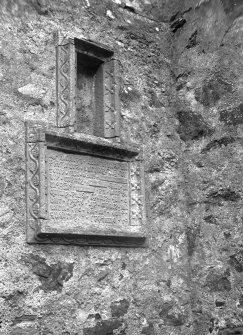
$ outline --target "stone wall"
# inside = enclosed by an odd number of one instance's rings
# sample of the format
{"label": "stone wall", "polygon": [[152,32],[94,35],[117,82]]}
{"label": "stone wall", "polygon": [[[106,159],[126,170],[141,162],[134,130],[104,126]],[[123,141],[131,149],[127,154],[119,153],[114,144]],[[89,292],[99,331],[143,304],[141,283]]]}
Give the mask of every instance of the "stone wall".
{"label": "stone wall", "polygon": [[171,26],[174,36],[173,69],[177,94],[175,109],[179,123],[177,130],[182,143],[182,168],[183,172],[187,223],[186,230],[190,268],[190,284],[194,334],[242,334],[243,317],[242,288],[243,254],[242,245],[243,163],[242,159],[243,89],[242,83],[243,77],[243,40],[242,36],[243,16],[243,1],[213,0],[215,1],[184,1],[171,18]]}
{"label": "stone wall", "polygon": [[[241,0],[150,0],[105,0],[61,0],[5,0],[1,2],[0,97],[1,160],[0,181],[0,302],[0,335],[106,335],[113,334],[178,335],[243,334],[243,297],[242,200],[243,196],[242,171],[243,110],[242,35],[243,12]],[[30,245],[26,243],[25,160],[24,122],[28,120],[43,121],[55,127],[56,121],[56,65],[55,44],[57,31],[67,35],[99,42],[118,52],[120,63],[121,136],[123,141],[133,141],[139,143],[144,152],[147,217],[147,248],[121,248],[44,245]],[[86,99],[87,109],[90,102]]]}
{"label": "stone wall", "polygon": [[[1,120],[0,221],[1,257],[0,294],[1,304],[0,334],[8,335],[46,335],[143,334],[186,335],[190,326],[190,293],[188,287],[188,265],[185,229],[186,220],[183,187],[185,183],[179,168],[182,154],[180,137],[177,133],[178,121],[171,105],[175,98],[174,81],[171,71],[171,31],[168,22],[164,22],[156,4],[152,4],[148,1],[101,1],[89,0],[77,1],[11,0],[1,2],[1,67],[0,116]],[[121,71],[120,76],[121,124],[122,140],[139,142],[144,151],[146,179],[146,199],[148,211],[147,228],[148,248],[110,248],[46,245],[30,245],[26,244],[25,153],[24,120],[40,120],[55,126],[56,112],[55,37],[57,31],[105,44],[119,53]]]}

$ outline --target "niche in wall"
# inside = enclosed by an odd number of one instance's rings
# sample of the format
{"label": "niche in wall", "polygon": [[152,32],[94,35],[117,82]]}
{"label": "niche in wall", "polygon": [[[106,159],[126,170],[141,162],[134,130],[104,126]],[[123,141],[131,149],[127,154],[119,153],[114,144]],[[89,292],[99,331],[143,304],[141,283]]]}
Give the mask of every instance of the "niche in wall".
{"label": "niche in wall", "polygon": [[113,51],[105,47],[86,40],[74,38],[65,40],[58,44],[57,49],[57,126],[60,128],[65,128],[72,132],[78,132],[106,138],[115,138],[119,137],[119,116],[120,118],[119,97],[118,62],[117,57]]}

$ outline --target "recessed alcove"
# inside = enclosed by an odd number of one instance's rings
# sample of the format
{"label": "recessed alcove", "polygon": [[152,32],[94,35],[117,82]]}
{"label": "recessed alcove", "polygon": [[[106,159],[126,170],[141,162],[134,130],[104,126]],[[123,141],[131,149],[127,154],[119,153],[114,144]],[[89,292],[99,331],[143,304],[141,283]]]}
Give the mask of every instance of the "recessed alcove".
{"label": "recessed alcove", "polygon": [[77,51],[77,67],[76,102],[76,131],[100,136],[104,136],[103,127],[99,126],[104,123],[103,110],[102,106],[103,104],[103,79],[102,72],[103,62],[100,60],[93,57],[88,56]]}
{"label": "recessed alcove", "polygon": [[72,132],[82,133],[107,138],[115,138],[119,137],[119,89],[117,73],[118,64],[117,57],[113,51],[99,44],[82,39],[74,38],[62,41],[57,47],[57,124],[59,128],[65,128]]}

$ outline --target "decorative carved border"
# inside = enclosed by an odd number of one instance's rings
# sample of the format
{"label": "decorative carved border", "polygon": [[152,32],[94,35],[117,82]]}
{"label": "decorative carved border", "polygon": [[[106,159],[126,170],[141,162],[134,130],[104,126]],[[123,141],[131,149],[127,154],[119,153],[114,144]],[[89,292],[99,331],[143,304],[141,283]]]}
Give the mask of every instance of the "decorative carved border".
{"label": "decorative carved border", "polygon": [[73,128],[75,112],[75,94],[76,72],[75,48],[73,39],[64,39],[59,42],[56,48],[56,71],[57,103],[57,126],[61,128],[67,128],[71,131]]}
{"label": "decorative carved border", "polygon": [[141,168],[142,168],[141,164],[140,164],[136,162],[131,162],[130,165],[130,177],[131,199],[131,225],[142,226],[143,222],[144,222],[143,203],[142,204],[143,193],[141,175],[142,173]]}
{"label": "decorative carved border", "polygon": [[[61,135],[55,132],[48,132],[40,125],[26,124],[26,192],[27,214],[27,243],[34,243],[68,244],[77,245],[109,246],[124,247],[146,247],[143,229],[145,222],[145,216],[143,186],[143,176],[142,163],[139,159],[139,152],[136,146],[132,146],[128,147],[122,146],[117,143],[110,144],[108,140],[98,140],[94,137],[88,139],[84,136],[77,139],[70,135]],[[141,228],[141,233],[136,233],[122,234],[111,236],[103,233],[94,235],[82,234],[67,234],[47,233],[41,232],[41,225],[44,220],[48,220],[48,195],[47,184],[48,173],[46,168],[45,155],[47,145],[62,150],[68,149],[72,145],[72,151],[89,154],[89,152],[96,153],[98,156],[124,160],[129,163],[130,177],[130,225]]]}
{"label": "decorative carved border", "polygon": [[104,64],[104,138],[110,138],[119,137],[120,128],[119,121],[119,115],[120,111],[119,100],[118,91],[119,93],[118,80],[118,60],[113,59]]}
{"label": "decorative carved border", "polygon": [[33,240],[28,241],[29,243],[52,244],[74,245],[87,246],[92,246],[115,247],[145,247],[145,237],[135,237],[127,236],[129,237],[120,236],[116,236],[94,235],[95,236],[89,235],[70,236],[60,235],[61,236],[48,234],[48,236],[43,235],[35,235]]}
{"label": "decorative carved border", "polygon": [[26,189],[27,218],[27,239],[33,238],[40,225],[40,220],[43,215],[43,202],[45,205],[45,199],[43,199],[43,180],[42,182],[44,168],[43,163],[44,154],[43,149],[44,139],[42,131],[42,126],[36,124],[34,127],[26,126]]}

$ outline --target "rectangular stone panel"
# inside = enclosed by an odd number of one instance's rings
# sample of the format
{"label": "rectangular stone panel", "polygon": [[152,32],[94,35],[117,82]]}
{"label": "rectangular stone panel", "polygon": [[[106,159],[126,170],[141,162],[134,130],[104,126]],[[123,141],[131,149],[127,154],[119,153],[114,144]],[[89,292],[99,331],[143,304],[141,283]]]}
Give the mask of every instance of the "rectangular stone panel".
{"label": "rectangular stone panel", "polygon": [[80,155],[49,149],[47,153],[49,189],[49,219],[46,223],[42,225],[42,231],[50,233],[80,233],[89,232],[96,233],[103,229],[107,231],[114,232],[129,231],[129,183],[128,162],[123,162],[94,156],[84,155]]}
{"label": "rectangular stone panel", "polygon": [[84,135],[75,136],[46,131],[40,127],[27,125],[26,131],[27,181],[26,193],[27,197],[27,239],[29,243],[43,243],[118,246],[145,246],[144,230],[145,220],[143,169],[138,148],[132,145],[126,146],[105,139]]}

